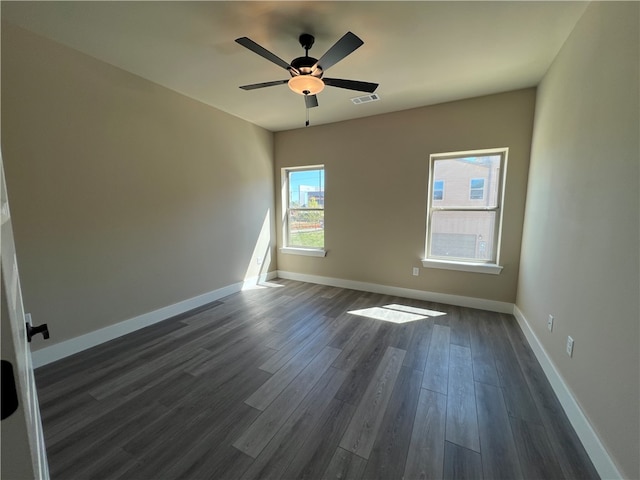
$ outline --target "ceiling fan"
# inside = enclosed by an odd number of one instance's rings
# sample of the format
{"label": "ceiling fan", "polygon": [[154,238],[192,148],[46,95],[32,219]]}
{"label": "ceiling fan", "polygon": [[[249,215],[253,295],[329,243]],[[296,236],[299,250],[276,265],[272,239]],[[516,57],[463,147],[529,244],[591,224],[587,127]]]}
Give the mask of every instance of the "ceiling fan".
{"label": "ceiling fan", "polygon": [[316,94],[324,89],[325,85],[335,87],[373,93],[379,85],[375,83],[333,78],[323,78],[324,72],[329,68],[339,62],[358,48],[364,43],[360,38],[351,32],[347,32],[344,36],[335,43],[319,60],[308,55],[308,51],[312,46],[315,39],[313,35],[305,33],[300,35],[299,42],[305,50],[305,56],[293,59],[290,64],[275,55],[247,37],[242,37],[235,40],[239,44],[288,71],[291,77],[290,79],[280,80],[240,86],[243,90],[251,90],[288,83],[290,89],[295,92],[304,96],[307,109],[319,106]]}

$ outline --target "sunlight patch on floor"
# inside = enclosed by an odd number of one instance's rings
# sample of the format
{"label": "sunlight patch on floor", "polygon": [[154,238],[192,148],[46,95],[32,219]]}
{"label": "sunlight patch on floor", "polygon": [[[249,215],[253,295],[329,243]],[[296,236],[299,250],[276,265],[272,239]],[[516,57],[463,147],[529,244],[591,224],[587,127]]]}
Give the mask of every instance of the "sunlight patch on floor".
{"label": "sunlight patch on floor", "polygon": [[347,313],[354,315],[362,316],[374,319],[393,323],[400,324],[416,321],[437,316],[445,315],[447,313],[408,306],[395,304],[392,304],[381,307],[372,307],[364,309],[350,311]]}
{"label": "sunlight patch on floor", "polygon": [[395,310],[422,315],[429,317],[434,317],[439,316],[446,315],[446,312],[443,312],[425,309],[417,307],[395,304],[385,305],[384,309],[385,308]]}

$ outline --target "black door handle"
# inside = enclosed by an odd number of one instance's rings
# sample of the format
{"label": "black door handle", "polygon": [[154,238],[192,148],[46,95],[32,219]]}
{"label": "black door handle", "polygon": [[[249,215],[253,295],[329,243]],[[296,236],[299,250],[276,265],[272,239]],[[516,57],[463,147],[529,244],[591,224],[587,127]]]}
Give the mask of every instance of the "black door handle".
{"label": "black door handle", "polygon": [[27,322],[26,327],[27,341],[30,342],[33,336],[42,333],[44,339],[49,339],[49,333],[47,324],[43,324],[35,327],[31,326],[31,324]]}

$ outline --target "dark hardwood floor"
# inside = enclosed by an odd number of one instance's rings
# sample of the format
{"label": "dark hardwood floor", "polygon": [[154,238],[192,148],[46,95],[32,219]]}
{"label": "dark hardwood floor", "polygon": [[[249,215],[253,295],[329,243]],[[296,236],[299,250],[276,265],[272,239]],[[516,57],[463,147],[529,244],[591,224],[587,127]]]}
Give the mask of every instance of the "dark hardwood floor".
{"label": "dark hardwood floor", "polygon": [[38,369],[36,376],[52,479],[403,479],[475,478],[498,479],[584,479],[599,478],[513,317],[503,314],[278,279],[270,287],[246,291]]}

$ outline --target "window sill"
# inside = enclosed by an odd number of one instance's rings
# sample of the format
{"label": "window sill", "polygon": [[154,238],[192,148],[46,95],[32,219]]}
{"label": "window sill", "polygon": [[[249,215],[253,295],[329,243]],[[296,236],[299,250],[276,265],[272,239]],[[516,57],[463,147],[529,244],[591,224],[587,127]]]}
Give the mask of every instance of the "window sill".
{"label": "window sill", "polygon": [[428,259],[422,259],[423,267],[470,272],[490,274],[497,275],[501,273],[503,267],[495,264],[473,263],[449,261]]}
{"label": "window sill", "polygon": [[325,257],[327,253],[326,250],[322,249],[300,248],[296,247],[280,247],[280,252],[284,254],[289,254],[306,256],[319,257]]}

